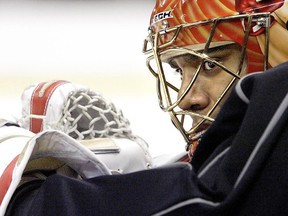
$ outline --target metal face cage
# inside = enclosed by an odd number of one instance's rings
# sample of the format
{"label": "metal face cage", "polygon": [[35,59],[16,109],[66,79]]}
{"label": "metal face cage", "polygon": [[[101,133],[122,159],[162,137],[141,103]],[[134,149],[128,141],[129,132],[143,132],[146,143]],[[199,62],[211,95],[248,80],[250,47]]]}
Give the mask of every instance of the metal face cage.
{"label": "metal face cage", "polygon": [[[260,28],[264,29],[265,38],[265,42],[263,58],[263,70],[268,69],[268,58],[270,17],[270,13],[256,13],[254,14],[244,14],[207,20],[191,23],[187,23],[172,27],[169,27],[169,23],[164,20],[162,29],[158,32],[154,32],[152,27],[149,28],[149,34],[144,43],[143,51],[147,56],[146,64],[150,71],[156,77],[157,90],[159,105],[162,110],[169,113],[173,123],[183,136],[186,142],[189,143],[195,139],[195,133],[199,133],[203,129],[203,124],[211,124],[214,120],[216,108],[229,92],[236,82],[245,71],[246,63],[246,54],[247,44],[252,31],[256,28]],[[206,63],[211,64],[223,71],[231,77],[227,82],[219,95],[217,100],[206,113],[196,112],[181,109],[179,105],[183,99],[197,82],[197,78],[203,73],[203,69]],[[170,65],[170,60],[181,55],[191,56],[196,59],[198,63],[189,83],[184,90],[180,90],[182,83],[182,74]],[[237,66],[232,69],[218,61],[211,54],[211,50],[216,49],[223,45],[228,46],[232,44],[238,44],[241,48],[241,57],[238,62]],[[214,34],[218,27],[232,21],[242,22],[244,34],[241,39],[241,43],[233,41],[221,40]],[[196,48],[181,45],[181,41],[183,41],[183,37],[196,28],[202,28],[209,32],[203,43],[199,44],[193,44]]]}

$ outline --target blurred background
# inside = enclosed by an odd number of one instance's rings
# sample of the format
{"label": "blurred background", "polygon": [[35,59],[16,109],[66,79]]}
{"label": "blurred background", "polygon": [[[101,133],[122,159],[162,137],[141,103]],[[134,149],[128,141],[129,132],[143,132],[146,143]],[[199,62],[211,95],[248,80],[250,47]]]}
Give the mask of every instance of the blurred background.
{"label": "blurred background", "polygon": [[20,1],[2,0],[0,4],[0,72],[1,76],[0,91],[0,117],[13,120],[21,115],[21,103],[20,99],[22,91],[29,85],[37,82],[62,79],[85,85],[101,93],[118,107],[122,109],[125,116],[130,120],[133,132],[145,139],[148,143],[153,156],[164,154],[178,153],[184,150],[185,143],[179,132],[173,126],[168,115],[159,109],[155,88],[155,81],[145,65],[145,57],[142,52],[143,41],[146,36],[151,12],[155,3],[154,0],[48,0],[24,0]]}

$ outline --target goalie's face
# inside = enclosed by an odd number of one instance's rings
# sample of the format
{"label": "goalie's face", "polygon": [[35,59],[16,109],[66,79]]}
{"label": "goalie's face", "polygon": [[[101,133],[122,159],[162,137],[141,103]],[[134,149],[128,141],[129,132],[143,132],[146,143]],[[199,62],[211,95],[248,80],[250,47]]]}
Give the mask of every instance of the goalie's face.
{"label": "goalie's face", "polygon": [[[242,56],[241,50],[242,50],[241,46],[237,44],[230,44],[209,49],[207,56],[213,61],[206,60],[194,55],[187,53],[168,59],[168,63],[172,70],[175,70],[181,80],[180,87],[177,96],[177,100],[179,100],[178,107],[173,109],[176,117],[177,117],[177,113],[186,113],[186,123],[183,115],[178,116],[178,118],[173,121],[178,121],[189,136],[189,140],[198,135],[198,133],[202,134],[214,120],[220,109],[225,101],[236,81],[241,76],[246,75],[246,61],[244,61],[241,72],[239,71],[240,65],[240,60]],[[188,46],[185,48],[193,50],[193,45],[192,46]]]}
{"label": "goalie's face", "polygon": [[204,50],[205,44],[190,45],[180,48],[172,49],[162,52],[157,56],[148,60],[148,66],[152,72],[156,77],[158,81],[158,92],[160,107],[165,111],[169,112],[171,118],[174,124],[184,136],[188,144],[195,139],[206,130],[213,121],[237,80],[247,72],[246,59],[243,55],[243,49],[238,43],[226,42],[212,42],[209,49]]}

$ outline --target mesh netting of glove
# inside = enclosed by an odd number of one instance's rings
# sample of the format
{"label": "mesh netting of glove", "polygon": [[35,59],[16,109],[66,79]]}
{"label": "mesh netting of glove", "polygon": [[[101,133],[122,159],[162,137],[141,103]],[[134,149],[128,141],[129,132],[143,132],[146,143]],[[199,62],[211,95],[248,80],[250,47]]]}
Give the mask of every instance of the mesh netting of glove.
{"label": "mesh netting of glove", "polygon": [[21,126],[32,131],[41,132],[39,131],[50,129],[59,130],[78,140],[90,140],[96,138],[116,137],[121,138],[127,138],[138,143],[142,148],[147,149],[148,145],[142,138],[132,133],[128,119],[124,117],[122,110],[118,109],[112,102],[102,96],[102,94],[84,86],[76,84],[63,80],[54,80],[56,81],[44,82],[32,85],[24,90],[22,94],[22,117],[17,121]]}
{"label": "mesh netting of glove", "polygon": [[79,140],[96,138],[99,137],[124,137],[133,138],[132,132],[130,128],[130,123],[124,116],[121,110],[117,109],[113,103],[109,102],[99,94],[89,90],[80,90],[72,93],[68,98],[64,104],[64,107],[62,113],[63,115],[59,121],[58,125],[63,128],[61,129],[72,137]]}

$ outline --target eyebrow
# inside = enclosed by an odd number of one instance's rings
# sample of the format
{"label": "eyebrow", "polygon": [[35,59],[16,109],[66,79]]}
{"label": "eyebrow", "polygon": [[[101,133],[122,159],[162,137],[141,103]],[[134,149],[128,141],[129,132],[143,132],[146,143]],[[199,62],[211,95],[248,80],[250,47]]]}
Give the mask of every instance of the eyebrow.
{"label": "eyebrow", "polygon": [[[209,56],[211,55],[213,58],[213,55],[221,55],[229,53],[228,51],[231,51],[231,49],[228,49],[234,44],[228,44],[230,45],[218,46],[220,47],[209,48],[208,51]],[[173,68],[177,68],[177,67],[175,63],[174,64],[175,58],[184,58],[185,60],[192,61],[194,59],[199,59],[200,57],[195,56],[189,53],[184,53],[186,54],[181,54],[175,57],[171,57],[167,59],[167,63]],[[196,51],[198,52],[203,52],[204,49],[200,50]]]}

